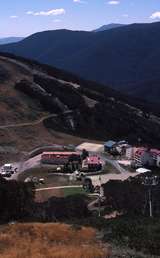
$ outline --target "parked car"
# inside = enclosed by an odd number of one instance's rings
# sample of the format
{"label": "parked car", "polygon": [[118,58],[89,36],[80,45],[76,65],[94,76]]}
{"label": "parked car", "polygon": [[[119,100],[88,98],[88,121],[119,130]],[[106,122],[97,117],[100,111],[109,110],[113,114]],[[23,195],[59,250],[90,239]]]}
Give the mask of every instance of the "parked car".
{"label": "parked car", "polygon": [[14,174],[14,169],[12,165],[13,164],[4,164],[4,165],[1,170],[1,175],[4,177],[11,177],[12,174]]}

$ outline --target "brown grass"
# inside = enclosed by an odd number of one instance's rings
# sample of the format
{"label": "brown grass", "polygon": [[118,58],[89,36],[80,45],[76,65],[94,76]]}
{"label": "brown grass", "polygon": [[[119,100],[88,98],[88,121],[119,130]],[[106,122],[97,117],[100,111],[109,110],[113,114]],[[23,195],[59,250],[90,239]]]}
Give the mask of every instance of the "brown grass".
{"label": "brown grass", "polygon": [[18,224],[7,226],[1,231],[0,236],[0,257],[7,258],[71,258],[105,258],[110,256],[107,256],[107,251],[96,239],[96,233],[94,229],[82,227],[81,229],[75,229],[68,225],[56,223],[52,224],[42,224],[37,223],[33,224]]}

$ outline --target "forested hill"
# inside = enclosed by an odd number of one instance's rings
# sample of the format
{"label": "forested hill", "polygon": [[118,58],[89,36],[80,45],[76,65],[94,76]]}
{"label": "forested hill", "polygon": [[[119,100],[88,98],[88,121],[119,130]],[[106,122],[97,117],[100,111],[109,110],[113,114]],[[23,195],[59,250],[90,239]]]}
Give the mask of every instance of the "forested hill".
{"label": "forested hill", "polygon": [[134,99],[109,88],[97,84],[90,81],[86,81],[73,75],[58,69],[32,61],[10,55],[0,55],[0,93],[1,97],[0,108],[1,112],[0,119],[0,126],[1,140],[4,146],[20,146],[21,149],[34,147],[40,144],[44,144],[57,141],[55,132],[64,133],[61,137],[61,142],[69,138],[70,143],[76,139],[71,137],[87,138],[92,140],[121,139],[127,139],[129,142],[137,144],[140,138],[142,143],[153,146],[159,146],[160,140],[160,119],[157,110],[155,106],[148,106],[138,99]]}

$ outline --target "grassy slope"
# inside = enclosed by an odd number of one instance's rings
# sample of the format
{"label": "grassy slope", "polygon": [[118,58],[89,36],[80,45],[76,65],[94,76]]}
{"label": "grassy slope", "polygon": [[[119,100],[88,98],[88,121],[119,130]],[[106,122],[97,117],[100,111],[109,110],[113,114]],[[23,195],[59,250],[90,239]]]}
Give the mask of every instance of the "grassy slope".
{"label": "grassy slope", "polygon": [[91,228],[82,228],[78,230],[74,229],[67,225],[63,224],[14,224],[16,225],[7,226],[1,231],[0,236],[0,257],[7,258],[16,258],[21,257],[26,258],[30,257],[31,258],[80,258],[104,258],[108,251],[104,249],[96,239],[96,235],[95,231]]}

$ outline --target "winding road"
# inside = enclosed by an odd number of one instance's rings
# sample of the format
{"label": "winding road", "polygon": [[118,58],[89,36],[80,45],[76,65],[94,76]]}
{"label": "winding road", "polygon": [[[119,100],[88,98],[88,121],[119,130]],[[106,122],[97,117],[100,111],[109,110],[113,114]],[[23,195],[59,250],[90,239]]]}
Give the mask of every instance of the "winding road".
{"label": "winding road", "polygon": [[49,114],[51,115],[47,115],[33,122],[28,122],[16,124],[4,125],[2,126],[1,124],[0,129],[2,129],[14,128],[28,126],[32,126],[40,124],[46,120],[50,118],[53,118],[59,116],[56,114]]}
{"label": "winding road", "polygon": [[59,116],[60,115],[68,115],[74,111],[71,110],[67,110],[62,113],[58,114],[50,114],[40,118],[41,119],[39,119],[35,121],[22,123],[16,124],[2,125],[4,126],[0,125],[0,129],[16,128],[28,126],[32,126],[40,124],[46,120],[50,118],[55,118]]}

